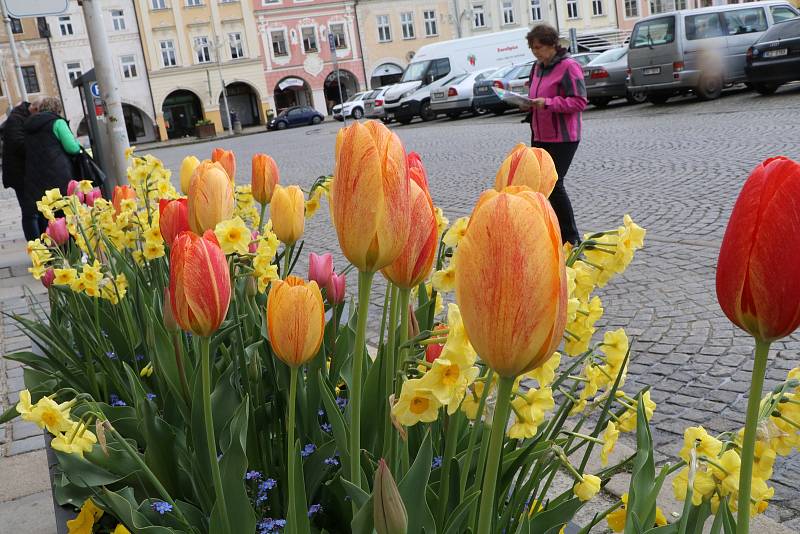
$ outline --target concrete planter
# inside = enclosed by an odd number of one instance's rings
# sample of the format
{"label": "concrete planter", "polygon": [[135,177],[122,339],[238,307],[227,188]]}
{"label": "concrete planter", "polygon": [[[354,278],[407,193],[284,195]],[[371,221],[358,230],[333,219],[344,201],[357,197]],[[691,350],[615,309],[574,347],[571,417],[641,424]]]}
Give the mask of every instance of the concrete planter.
{"label": "concrete planter", "polygon": [[195,133],[197,137],[201,139],[212,138],[216,136],[216,130],[214,124],[205,124],[201,125],[195,125]]}

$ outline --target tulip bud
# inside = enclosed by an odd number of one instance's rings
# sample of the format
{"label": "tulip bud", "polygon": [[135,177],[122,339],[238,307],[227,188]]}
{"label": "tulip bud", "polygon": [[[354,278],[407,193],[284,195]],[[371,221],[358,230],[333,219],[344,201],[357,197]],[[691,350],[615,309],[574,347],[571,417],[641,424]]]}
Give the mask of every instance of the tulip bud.
{"label": "tulip bud", "polygon": [[335,273],[332,273],[329,281],[326,287],[326,293],[328,300],[331,304],[339,304],[344,302],[346,285],[346,275],[344,274],[339,275]]}
{"label": "tulip bud", "polygon": [[310,360],[317,354],[322,343],[325,327],[324,307],[320,290],[315,281],[306,282],[296,276],[289,276],[285,281],[277,280],[272,283],[267,302],[267,323],[270,343],[276,356],[291,367],[298,367]]}
{"label": "tulip bud", "polygon": [[255,277],[250,276],[246,279],[245,286],[245,291],[246,295],[250,297],[254,297],[257,295],[258,291],[257,292],[258,286],[257,281]]}
{"label": "tulip bud", "polygon": [[305,197],[302,190],[296,185],[285,187],[276,184],[271,203],[271,218],[273,225],[273,231],[280,241],[287,245],[292,245],[303,236],[305,221],[304,213],[305,207]]}
{"label": "tulip bud", "polygon": [[61,217],[49,221],[47,226],[46,233],[57,245],[63,245],[69,240],[70,236],[67,226],[66,218]]}
{"label": "tulip bud", "polygon": [[407,312],[409,314],[408,327],[408,339],[412,339],[419,335],[420,331],[419,324],[412,304],[409,304]]}
{"label": "tulip bud", "polygon": [[163,238],[166,244],[171,247],[174,241],[180,233],[189,230],[188,209],[188,202],[186,198],[181,198],[176,200],[162,199],[159,202],[159,227]]}
{"label": "tulip bud", "polygon": [[248,252],[252,254],[256,253],[258,249],[258,240],[260,236],[259,232],[256,229],[251,232],[251,241],[248,246]]}
{"label": "tulip bud", "polygon": [[226,172],[230,180],[233,182],[235,181],[236,167],[236,161],[234,152],[218,148],[217,148],[212,151],[212,162],[219,162]]}
{"label": "tulip bud", "polygon": [[68,182],[67,189],[67,195],[73,195],[77,190],[79,193],[79,182],[75,180],[71,180]]}
{"label": "tulip bud", "polygon": [[332,254],[328,253],[318,255],[312,252],[309,258],[309,270],[308,279],[316,281],[319,287],[327,287],[328,284],[333,273],[333,259]]}
{"label": "tulip bud", "polygon": [[213,230],[219,222],[232,218],[234,210],[234,194],[233,185],[224,169],[219,163],[203,162],[198,166],[192,179],[188,197],[188,212],[189,226],[193,232],[199,235],[208,230]]}
{"label": "tulip bud", "polygon": [[50,288],[54,281],[55,277],[55,273],[53,268],[48,268],[42,276],[41,281],[45,288]]}
{"label": "tulip bud", "polygon": [[253,157],[252,164],[252,170],[251,191],[253,196],[256,201],[263,205],[269,204],[272,198],[275,186],[280,182],[279,170],[276,163],[270,156],[263,154],[257,154]]}
{"label": "tulip bud", "polygon": [[95,187],[90,192],[85,194],[85,202],[89,207],[93,207],[96,200],[102,197],[102,193],[99,188]]}
{"label": "tulip bud", "polygon": [[177,322],[173,313],[171,304],[170,299],[170,292],[169,287],[165,287],[163,298],[164,296],[162,311],[163,309],[163,323],[165,327],[168,331],[175,331],[179,329],[179,326]]}
{"label": "tulip bud", "polygon": [[197,168],[201,162],[196,156],[188,156],[183,159],[180,169],[180,183],[182,194],[188,194],[193,176]]}
{"label": "tulip bud", "polygon": [[511,151],[502,164],[496,175],[495,190],[500,191],[509,186],[526,186],[547,196],[551,193],[558,179],[556,168],[551,156],[546,150],[535,147],[529,147],[524,144],[520,143]]}
{"label": "tulip bud", "polygon": [[373,495],[374,527],[378,534],[406,534],[408,527],[408,519],[406,509],[394,479],[384,459],[380,459],[375,475]]}
{"label": "tulip bud", "polygon": [[131,187],[127,185],[121,186],[115,186],[113,191],[112,202],[116,214],[120,214],[122,201],[128,199],[135,199],[136,195],[135,191]]}

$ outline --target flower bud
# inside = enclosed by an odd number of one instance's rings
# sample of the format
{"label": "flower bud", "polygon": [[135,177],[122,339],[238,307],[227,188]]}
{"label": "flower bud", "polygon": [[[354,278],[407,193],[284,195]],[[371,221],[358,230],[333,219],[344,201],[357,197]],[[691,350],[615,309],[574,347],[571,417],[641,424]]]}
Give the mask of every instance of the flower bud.
{"label": "flower bud", "polygon": [[406,509],[399,491],[385,460],[381,459],[375,474],[373,496],[374,526],[378,534],[406,534],[408,526],[408,521]]}
{"label": "flower bud", "polygon": [[529,147],[524,144],[520,143],[511,151],[502,164],[496,175],[495,190],[500,191],[509,186],[526,186],[546,196],[550,195],[558,179],[556,169],[552,158],[546,150],[535,147]]}
{"label": "flower bud", "polygon": [[180,233],[189,230],[188,209],[188,202],[186,198],[174,199],[176,200],[162,199],[159,202],[159,224],[161,235],[168,246],[172,246],[174,241]]}
{"label": "flower bud", "polygon": [[191,180],[197,168],[201,162],[196,156],[187,156],[182,162],[180,169],[180,184],[183,194],[188,194],[191,183]]}
{"label": "flower bud", "polygon": [[333,272],[326,287],[327,300],[332,304],[339,304],[345,301],[346,275],[344,274],[339,275]]}
{"label": "flower bud", "polygon": [[253,157],[252,164],[251,192],[256,201],[263,205],[269,204],[272,198],[275,186],[280,182],[279,170],[276,163],[270,156],[263,154],[257,154]]}
{"label": "flower bud", "polygon": [[96,200],[102,197],[102,193],[99,188],[95,187],[90,192],[85,194],[85,202],[89,207],[93,207]]}
{"label": "flower bud", "polygon": [[69,239],[70,235],[67,227],[66,218],[61,217],[49,221],[47,226],[46,233],[57,245],[64,245]]}
{"label": "flower bud", "polygon": [[304,213],[305,209],[305,198],[301,189],[295,185],[283,188],[279,185],[275,187],[271,205],[271,219],[273,223],[273,230],[280,241],[287,245],[292,245],[303,237],[305,221]]}
{"label": "flower bud", "polygon": [[260,236],[259,232],[256,230],[251,231],[251,241],[248,246],[248,252],[252,254],[256,253],[258,249],[258,240]]}
{"label": "flower bud", "polygon": [[212,163],[207,161],[202,163],[198,166],[192,179],[188,195],[188,211],[189,225],[192,231],[199,235],[210,229],[214,229],[218,223],[232,218],[234,210],[234,194],[233,185],[226,172],[219,163]]}
{"label": "flower bud", "polygon": [[55,278],[55,273],[53,268],[48,268],[42,276],[41,281],[44,287],[49,289],[52,284]]}
{"label": "flower bud", "polygon": [[329,253],[318,255],[312,252],[309,258],[309,270],[308,279],[316,281],[319,287],[327,287],[328,284],[333,273],[333,261],[332,254]]}
{"label": "flower bud", "polygon": [[251,276],[246,279],[245,286],[245,292],[248,297],[255,297],[257,294],[257,281],[255,277]]}
{"label": "flower bud", "polygon": [[165,287],[164,291],[163,308],[163,323],[165,327],[168,331],[175,331],[179,329],[179,326],[176,321],[173,312],[170,300],[170,292],[169,287]]}
{"label": "flower bud", "polygon": [[219,148],[217,148],[212,151],[212,162],[216,162],[220,163],[228,175],[229,179],[233,182],[235,181],[236,167],[236,163],[235,154],[231,151],[226,150]]}
{"label": "flower bud", "polygon": [[122,201],[128,199],[135,199],[136,195],[135,191],[128,185],[121,186],[115,186],[113,191],[112,202],[116,214],[120,214]]}

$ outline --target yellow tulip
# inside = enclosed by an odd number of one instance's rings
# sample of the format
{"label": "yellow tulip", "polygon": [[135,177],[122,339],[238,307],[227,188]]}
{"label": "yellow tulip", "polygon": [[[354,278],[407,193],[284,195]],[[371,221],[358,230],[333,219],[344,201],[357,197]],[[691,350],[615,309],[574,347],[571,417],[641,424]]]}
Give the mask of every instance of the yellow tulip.
{"label": "yellow tulip", "polygon": [[276,184],[271,201],[271,218],[273,225],[273,231],[280,241],[288,245],[293,244],[303,236],[305,221],[304,213],[305,205],[305,198],[302,190],[296,185],[285,187]]}
{"label": "yellow tulip", "polygon": [[204,161],[198,166],[192,179],[188,194],[188,206],[189,226],[194,233],[201,235],[207,230],[214,230],[218,223],[232,218],[235,204],[233,184],[229,178],[227,173],[219,163]]}
{"label": "yellow tulip", "polygon": [[558,177],[552,158],[546,150],[534,147],[529,147],[524,144],[520,143],[511,151],[502,164],[496,175],[495,190],[500,191],[509,186],[526,186],[547,196],[552,192]]}
{"label": "yellow tulip", "polygon": [[527,188],[510,187],[501,192],[491,190],[484,192],[473,211],[469,225],[453,259],[456,296],[468,337],[480,357],[502,377],[514,377],[543,365],[551,358],[562,337],[566,323],[567,297],[566,273],[558,221],[546,197]]}
{"label": "yellow tulip", "polygon": [[407,241],[410,227],[410,197],[406,153],[399,138],[381,123],[373,120],[365,123],[356,123],[339,131],[335,147],[336,162],[331,194],[331,211],[340,246],[346,258],[362,272],[375,272],[392,263],[401,253]]}
{"label": "yellow tulip", "polygon": [[291,367],[298,367],[313,358],[319,350],[323,338],[325,326],[324,307],[320,290],[315,281],[306,282],[296,276],[289,276],[285,281],[277,280],[272,282],[267,304],[267,320],[270,342],[277,357]]}
{"label": "yellow tulip", "polygon": [[182,162],[180,169],[180,183],[181,189],[184,194],[188,194],[191,183],[191,180],[197,168],[201,162],[196,156],[187,156]]}

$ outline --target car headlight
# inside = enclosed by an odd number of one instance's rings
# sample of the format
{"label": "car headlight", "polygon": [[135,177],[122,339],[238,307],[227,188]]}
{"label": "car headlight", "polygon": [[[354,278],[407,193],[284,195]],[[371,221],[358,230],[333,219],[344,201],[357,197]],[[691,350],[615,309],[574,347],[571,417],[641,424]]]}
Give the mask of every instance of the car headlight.
{"label": "car headlight", "polygon": [[404,99],[408,97],[413,94],[416,90],[417,89],[412,89],[404,93],[400,96],[400,99]]}

